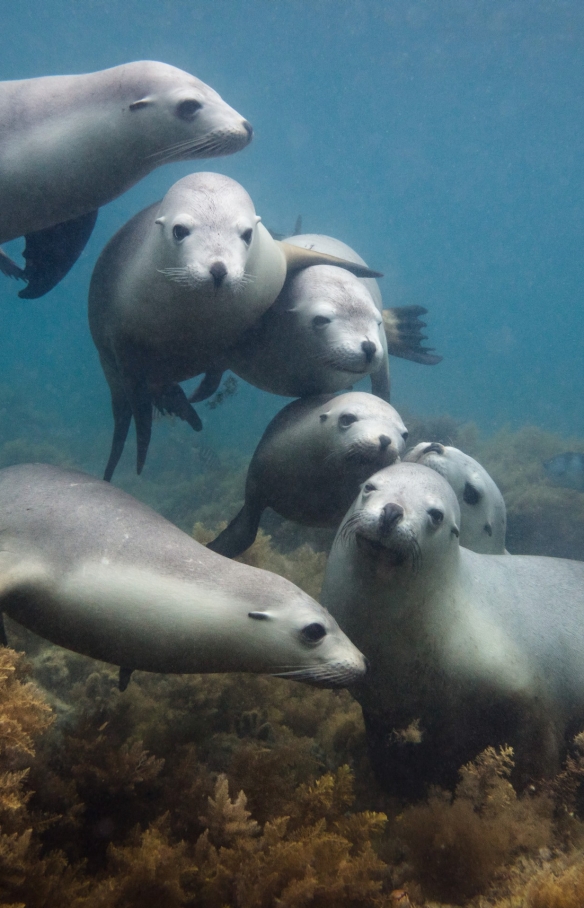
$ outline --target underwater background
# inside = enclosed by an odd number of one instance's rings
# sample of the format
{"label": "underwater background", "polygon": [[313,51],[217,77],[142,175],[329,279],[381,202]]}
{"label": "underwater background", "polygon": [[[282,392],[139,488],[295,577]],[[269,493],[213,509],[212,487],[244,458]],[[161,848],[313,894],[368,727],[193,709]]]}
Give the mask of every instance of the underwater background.
{"label": "underwater background", "polygon": [[[199,76],[254,125],[254,140],[246,150],[230,157],[164,166],[100,211],[96,228],[78,264],[50,294],[35,302],[17,299],[18,283],[0,279],[0,465],[41,460],[103,473],[112,431],[109,394],[87,326],[87,291],[93,266],[104,244],[129,217],[162,196],[175,181],[194,170],[217,170],[243,183],[267,227],[290,234],[300,214],[303,232],[331,234],[349,244],[385,276],[380,282],[385,306],[425,305],[429,342],[445,359],[432,368],[391,358],[392,401],[417,439],[455,443],[486,465],[506,497],[509,551],[584,559],[584,495],[548,483],[542,461],[566,450],[584,451],[582,392],[584,255],[584,6],[576,0],[244,0],[26,0],[0,0],[0,80],[93,71],[137,59],[161,60]],[[9,624],[9,644],[28,653],[29,664],[5,652],[0,669],[0,906],[247,906],[461,904],[570,908],[584,904],[583,833],[574,794],[584,775],[584,742],[563,776],[527,799],[516,796],[508,781],[509,758],[492,753],[466,771],[454,802],[438,795],[425,806],[393,807],[377,789],[368,768],[359,708],[346,693],[324,692],[260,678],[160,678],[139,674],[124,696],[117,692],[114,670],[48,646]],[[200,409],[202,434],[169,419],[156,420],[144,475],[134,475],[133,429],[115,480],[204,542],[240,505],[247,462],[271,417],[287,402],[238,383],[235,393]],[[330,535],[269,518],[248,560],[286,575],[317,597]],[[3,247],[17,260],[22,242]]]}

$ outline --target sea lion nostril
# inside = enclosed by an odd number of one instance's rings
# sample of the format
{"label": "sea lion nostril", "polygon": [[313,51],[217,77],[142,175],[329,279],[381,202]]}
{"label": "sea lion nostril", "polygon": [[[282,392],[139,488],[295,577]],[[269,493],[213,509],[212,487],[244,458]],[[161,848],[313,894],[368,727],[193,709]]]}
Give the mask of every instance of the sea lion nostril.
{"label": "sea lion nostril", "polygon": [[376,352],[376,346],[372,341],[367,340],[362,342],[361,346],[363,351],[365,354],[367,362],[371,362]]}
{"label": "sea lion nostril", "polygon": [[404,510],[402,506],[394,503],[387,503],[381,511],[381,517],[380,521],[382,533],[386,534],[390,532],[396,524],[400,521],[404,514]]}
{"label": "sea lion nostril", "polygon": [[211,275],[212,275],[215,287],[219,287],[227,274],[227,268],[223,262],[219,261],[213,264],[209,269]]}
{"label": "sea lion nostril", "polygon": [[384,450],[388,448],[391,444],[391,439],[389,436],[385,435],[381,435],[379,438],[379,443],[382,450]]}

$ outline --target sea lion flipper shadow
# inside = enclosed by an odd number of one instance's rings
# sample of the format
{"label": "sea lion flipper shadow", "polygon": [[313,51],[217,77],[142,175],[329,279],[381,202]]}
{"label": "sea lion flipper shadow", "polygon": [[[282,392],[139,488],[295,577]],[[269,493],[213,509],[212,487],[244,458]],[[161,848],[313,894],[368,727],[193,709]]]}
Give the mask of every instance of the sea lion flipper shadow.
{"label": "sea lion flipper shadow", "polygon": [[196,403],[207,399],[213,395],[219,388],[223,374],[223,370],[217,370],[207,371],[198,386],[188,399],[189,403]]}
{"label": "sea lion flipper shadow", "polygon": [[27,287],[20,291],[18,296],[23,299],[36,299],[46,294],[58,284],[78,259],[86,245],[93,230],[97,217],[98,211],[94,210],[78,217],[27,235],[25,249],[23,254],[26,264],[21,276],[28,282]]}
{"label": "sea lion flipper shadow", "polygon": [[240,511],[227,527],[214,540],[207,544],[207,548],[226,557],[235,558],[249,548],[255,540],[257,535],[260,519],[264,509],[263,505],[256,503],[251,504],[246,502]]}

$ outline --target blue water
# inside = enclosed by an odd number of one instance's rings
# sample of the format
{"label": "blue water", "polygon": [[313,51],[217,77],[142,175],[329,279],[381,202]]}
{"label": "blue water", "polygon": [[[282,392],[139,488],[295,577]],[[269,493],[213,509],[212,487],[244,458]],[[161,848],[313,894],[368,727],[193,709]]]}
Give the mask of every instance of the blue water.
{"label": "blue water", "polygon": [[[421,304],[428,308],[429,342],[445,359],[435,368],[392,359],[393,404],[421,416],[447,412],[491,432],[502,425],[532,423],[566,434],[584,434],[582,395],[584,164],[584,6],[579,2],[440,0],[433,2],[306,0],[158,0],[30,0],[25,5],[3,1],[0,18],[0,80],[90,71],[141,58],[159,59],[189,71],[208,83],[253,124],[256,136],[248,149],[231,157],[163,167],[102,210],[86,253],[62,283],[46,297],[34,302],[18,300],[16,282],[0,279],[0,379],[44,417],[47,440],[75,439],[79,464],[100,471],[107,457],[111,430],[108,392],[87,327],[86,300],[91,270],[107,239],[134,213],[163,195],[173,182],[192,170],[218,170],[244,184],[265,224],[285,233],[301,213],[304,231],[331,234],[352,245],[374,267],[386,272],[382,285],[385,305]],[[251,452],[270,418],[283,402],[240,384],[238,395],[214,411],[201,410],[208,441]],[[166,433],[155,426],[151,451],[163,457]],[[132,435],[123,461],[129,469],[134,455]],[[23,421],[18,435],[42,430]],[[187,436],[191,429],[179,422],[171,430]],[[14,241],[5,250],[16,256],[23,245]]]}

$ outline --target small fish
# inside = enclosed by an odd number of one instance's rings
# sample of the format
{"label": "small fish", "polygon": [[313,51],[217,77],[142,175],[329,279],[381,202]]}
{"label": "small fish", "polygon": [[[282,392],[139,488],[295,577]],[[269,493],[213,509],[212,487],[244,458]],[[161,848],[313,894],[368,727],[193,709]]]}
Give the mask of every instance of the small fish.
{"label": "small fish", "polygon": [[560,486],[584,492],[584,453],[578,452],[565,452],[545,461],[543,465],[547,478]]}

